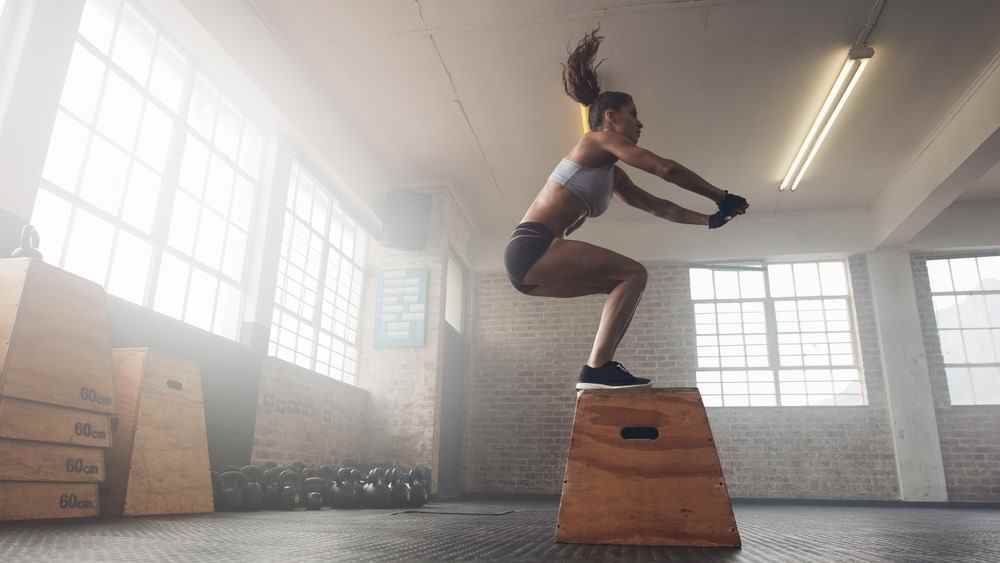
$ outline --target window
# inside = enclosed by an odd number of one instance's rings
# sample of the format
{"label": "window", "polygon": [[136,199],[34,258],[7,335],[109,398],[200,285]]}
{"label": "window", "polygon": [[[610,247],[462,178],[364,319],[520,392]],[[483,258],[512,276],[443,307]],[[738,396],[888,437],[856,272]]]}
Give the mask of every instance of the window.
{"label": "window", "polygon": [[248,230],[263,159],[262,135],[202,79],[193,80],[195,72],[189,60],[130,3],[117,0],[88,0],[84,6],[60,101],[32,217],[40,233],[40,246],[46,260],[104,286],[111,293],[232,339],[238,338]]}
{"label": "window", "polygon": [[856,338],[852,323],[853,304],[849,292],[845,262],[834,262],[729,266],[690,269],[690,282],[695,314],[698,364],[697,383],[706,406],[765,406],[866,405],[865,392],[856,351]]}
{"label": "window", "polygon": [[463,283],[464,271],[458,259],[453,255],[449,255],[447,266],[447,281],[445,311],[445,319],[457,332],[462,333],[462,324],[464,296],[464,290]]}
{"label": "window", "polygon": [[329,191],[296,162],[292,167],[285,214],[273,319],[270,335],[269,354],[324,375],[354,384],[357,374],[359,321],[364,279],[363,272],[367,237],[330,196]]}
{"label": "window", "polygon": [[952,405],[977,405],[1000,404],[1000,256],[926,260],[934,312],[950,397]]}

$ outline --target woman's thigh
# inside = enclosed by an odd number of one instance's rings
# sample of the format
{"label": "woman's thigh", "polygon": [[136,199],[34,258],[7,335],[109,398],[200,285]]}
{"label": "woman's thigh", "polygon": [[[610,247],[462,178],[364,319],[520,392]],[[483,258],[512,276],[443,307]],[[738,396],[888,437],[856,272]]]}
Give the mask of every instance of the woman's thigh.
{"label": "woman's thigh", "polygon": [[645,269],[639,262],[613,251],[581,241],[556,239],[542,257],[528,270],[523,279],[524,285],[535,286],[528,293],[537,296],[562,297],[574,297],[593,294],[610,293],[619,283],[636,275],[645,275]]}

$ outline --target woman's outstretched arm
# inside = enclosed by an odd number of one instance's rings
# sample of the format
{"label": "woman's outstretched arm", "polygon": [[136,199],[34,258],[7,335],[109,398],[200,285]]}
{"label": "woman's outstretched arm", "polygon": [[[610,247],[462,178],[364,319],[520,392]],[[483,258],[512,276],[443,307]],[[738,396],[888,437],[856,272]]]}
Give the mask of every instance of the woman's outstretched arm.
{"label": "woman's outstretched arm", "polygon": [[614,193],[627,204],[638,209],[648,212],[658,217],[678,223],[700,225],[710,225],[710,216],[683,207],[665,199],[659,198],[636,186],[622,169],[616,167]]}
{"label": "woman's outstretched arm", "polygon": [[708,198],[717,203],[721,203],[726,195],[725,191],[714,186],[689,169],[674,160],[663,158],[648,150],[637,146],[624,136],[617,133],[603,131],[591,133],[604,150],[608,151],[621,161],[659,177],[678,186]]}

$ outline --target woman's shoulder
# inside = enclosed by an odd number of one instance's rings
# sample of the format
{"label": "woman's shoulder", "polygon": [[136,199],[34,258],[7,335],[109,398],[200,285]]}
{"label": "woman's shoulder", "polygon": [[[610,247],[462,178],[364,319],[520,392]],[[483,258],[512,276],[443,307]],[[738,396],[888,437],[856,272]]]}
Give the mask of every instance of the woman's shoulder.
{"label": "woman's shoulder", "polygon": [[602,168],[614,164],[617,160],[605,147],[606,137],[607,133],[602,131],[595,132],[591,131],[584,134],[566,158],[575,162],[585,168]]}

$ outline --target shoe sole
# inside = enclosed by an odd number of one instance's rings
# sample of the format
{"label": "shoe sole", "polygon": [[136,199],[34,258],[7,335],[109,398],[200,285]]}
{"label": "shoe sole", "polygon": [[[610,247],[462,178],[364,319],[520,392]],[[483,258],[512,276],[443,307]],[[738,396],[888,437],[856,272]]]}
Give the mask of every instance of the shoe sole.
{"label": "shoe sole", "polygon": [[576,383],[576,390],[602,389],[618,389],[651,387],[653,382],[648,382],[650,383],[626,385],[609,385],[594,383]]}

